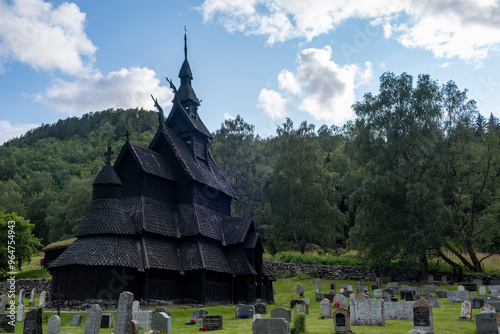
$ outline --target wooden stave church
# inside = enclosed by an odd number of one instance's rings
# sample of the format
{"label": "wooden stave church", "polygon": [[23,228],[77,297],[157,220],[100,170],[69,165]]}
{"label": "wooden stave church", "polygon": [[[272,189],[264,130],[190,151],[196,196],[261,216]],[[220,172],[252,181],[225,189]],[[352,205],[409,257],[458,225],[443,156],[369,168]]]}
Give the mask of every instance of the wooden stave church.
{"label": "wooden stave church", "polygon": [[262,255],[264,248],[252,216],[231,217],[231,201],[238,198],[215,162],[210,152],[212,137],[197,113],[200,103],[190,83],[193,78],[187,56],[186,35],[184,38],[184,61],[179,72],[180,84],[178,91],[170,80],[174,93],[173,106],[166,120],[159,104],[159,127],[148,148],[139,147],[128,138],[112,167],[108,148],[107,161],[94,180],[92,200],[76,233],[77,239],[49,267],[52,277],[52,295],[64,300],[103,299],[117,299],[121,291],[131,291],[139,299],[151,299],[208,302],[213,301],[254,301],[258,298],[271,303],[274,299],[272,284],[275,279],[263,264]]}

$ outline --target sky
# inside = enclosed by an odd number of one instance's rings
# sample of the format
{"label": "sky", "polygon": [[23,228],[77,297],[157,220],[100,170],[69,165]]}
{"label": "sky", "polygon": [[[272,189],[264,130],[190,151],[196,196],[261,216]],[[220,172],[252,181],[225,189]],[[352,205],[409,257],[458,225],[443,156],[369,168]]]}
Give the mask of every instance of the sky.
{"label": "sky", "polygon": [[320,126],[324,124],[340,126],[356,118],[351,106],[368,92],[378,94],[379,78],[384,72],[409,73],[416,81],[419,74],[428,74],[440,84],[453,80],[461,90],[467,89],[469,98],[475,99],[481,115],[500,117],[500,0],[400,0],[216,0],[194,1],[127,0],[87,1],[0,0],[0,144],[42,124],[51,124],[65,118],[113,108],[135,108],[154,109],[151,93],[165,110],[170,110],[172,95],[166,76],[179,86],[178,74],[184,57],[184,34],[187,29],[187,55],[194,77],[192,85],[201,103],[199,114],[210,132],[219,129],[224,120],[239,115],[248,123],[255,125],[255,132],[263,137],[275,135],[277,127],[289,117],[297,125],[304,121]]}

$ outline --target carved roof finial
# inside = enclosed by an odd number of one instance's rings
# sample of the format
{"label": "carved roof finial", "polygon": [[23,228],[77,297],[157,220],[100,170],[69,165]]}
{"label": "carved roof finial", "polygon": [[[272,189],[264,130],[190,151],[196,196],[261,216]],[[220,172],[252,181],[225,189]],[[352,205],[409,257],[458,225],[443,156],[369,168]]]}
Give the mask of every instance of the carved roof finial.
{"label": "carved roof finial", "polygon": [[184,28],[185,32],[184,39],[185,44],[184,47],[185,59],[187,59],[187,29],[185,25]]}
{"label": "carved roof finial", "polygon": [[106,156],[106,163],[107,165],[111,165],[111,155],[115,153],[111,150],[111,146],[109,145],[108,144],[108,149],[106,153],[103,154]]}

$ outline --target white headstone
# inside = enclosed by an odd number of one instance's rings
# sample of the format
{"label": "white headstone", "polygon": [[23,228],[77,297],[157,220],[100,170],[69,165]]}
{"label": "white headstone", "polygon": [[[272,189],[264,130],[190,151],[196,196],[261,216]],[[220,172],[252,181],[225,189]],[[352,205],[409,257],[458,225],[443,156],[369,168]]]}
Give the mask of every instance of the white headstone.
{"label": "white headstone", "polygon": [[46,298],[46,291],[42,291],[40,295],[39,304],[38,306],[41,307],[45,306]]}
{"label": "white headstone", "polygon": [[134,301],[132,304],[132,312],[135,312],[140,311],[140,302],[138,301]]}
{"label": "white headstone", "polygon": [[327,318],[331,317],[331,305],[329,300],[325,298],[320,303],[321,318],[322,317],[327,317]]}
{"label": "white headstone", "polygon": [[24,321],[24,304],[20,303],[19,303],[17,311],[17,319],[16,317],[17,322],[21,322]]}
{"label": "white headstone", "polygon": [[132,312],[133,318],[133,320],[137,321],[141,329],[151,329],[151,325],[152,315],[153,312],[149,310],[145,310],[147,311],[138,311]]}
{"label": "white headstone", "polygon": [[459,319],[460,320],[471,320],[471,315],[472,311],[471,302],[467,300],[462,303],[460,316]]}
{"label": "white headstone", "polygon": [[253,317],[253,321],[255,321],[257,319],[261,319],[262,318],[262,314],[254,314]]}
{"label": "white headstone", "polygon": [[18,304],[23,302],[24,300],[24,289],[21,289],[19,293],[18,302]]}
{"label": "white headstone", "polygon": [[496,313],[495,307],[492,306],[488,304],[486,304],[480,309],[481,311],[481,313]]}
{"label": "white headstone", "polygon": [[460,284],[457,288],[457,291],[465,291],[465,287],[461,285]]}
{"label": "white headstone", "polygon": [[310,304],[310,298],[307,297],[304,299],[305,305],[309,306]]}
{"label": "white headstone", "polygon": [[484,286],[479,286],[479,293],[481,296],[485,296],[486,294],[486,287]]}

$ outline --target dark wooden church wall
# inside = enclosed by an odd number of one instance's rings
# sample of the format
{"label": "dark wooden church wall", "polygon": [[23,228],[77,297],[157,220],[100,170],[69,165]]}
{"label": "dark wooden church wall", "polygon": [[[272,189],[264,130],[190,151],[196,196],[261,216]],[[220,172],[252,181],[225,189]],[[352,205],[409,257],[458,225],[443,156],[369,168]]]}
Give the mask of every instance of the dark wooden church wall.
{"label": "dark wooden church wall", "polygon": [[143,178],[139,177],[140,172],[138,166],[128,150],[124,155],[119,166],[116,167],[116,172],[122,182],[122,197],[131,197],[138,196],[142,187],[142,179]]}
{"label": "dark wooden church wall", "polygon": [[220,213],[225,216],[230,216],[231,210],[231,197],[230,197],[218,190],[212,188],[206,185],[201,184],[196,181],[194,188],[194,201],[195,203]]}
{"label": "dark wooden church wall", "polygon": [[178,203],[176,196],[177,192],[178,192],[176,183],[153,175],[146,174],[144,177],[143,187],[142,194],[145,196],[149,196],[159,200],[161,200],[173,205],[177,205]]}

